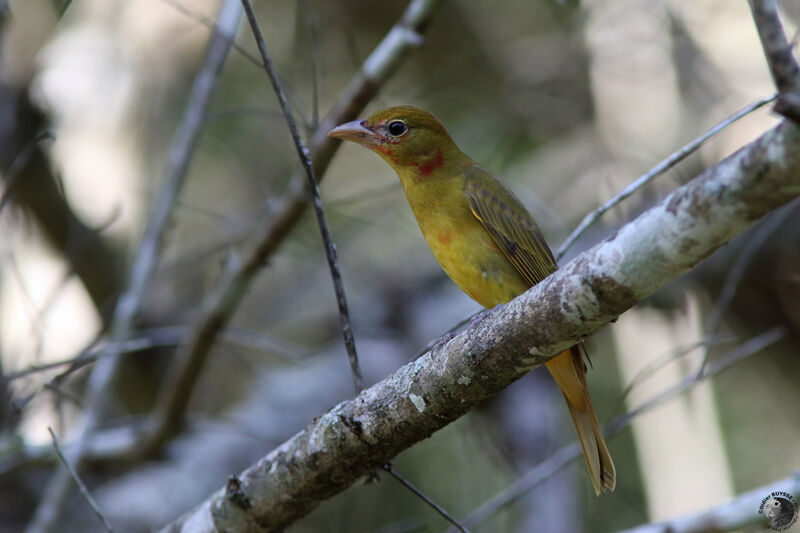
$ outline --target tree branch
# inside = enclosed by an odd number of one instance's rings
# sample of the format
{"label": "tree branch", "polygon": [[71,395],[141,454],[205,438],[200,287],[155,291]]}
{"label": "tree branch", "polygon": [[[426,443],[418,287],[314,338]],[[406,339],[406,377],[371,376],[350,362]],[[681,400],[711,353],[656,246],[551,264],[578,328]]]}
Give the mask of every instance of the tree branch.
{"label": "tree branch", "polygon": [[643,525],[619,533],[715,533],[738,530],[751,526],[758,525],[763,527],[768,525],[769,520],[763,515],[762,501],[776,491],[790,493],[795,500],[800,499],[800,473],[795,473],[773,484],[760,487],[742,494],[730,501],[717,507],[712,508],[696,514],[688,515],[662,522]]}
{"label": "tree branch", "polygon": [[778,113],[800,124],[800,67],[792,54],[792,47],[788,42],[783,30],[778,13],[777,0],[749,0],[753,17],[772,77],[779,94],[774,109]]}
{"label": "tree branch", "polygon": [[[191,522],[193,531],[269,531],[283,528],[413,444],[431,435],[548,359],[595,331],[691,268],[759,218],[800,194],[800,130],[786,121],[683,186],[602,243],[589,250],[511,302],[486,313],[469,324],[465,330],[351,400],[340,403],[241,474],[241,489],[251,504],[245,510],[220,491],[165,530]],[[547,324],[538,329],[531,324]]]}
{"label": "tree branch", "polygon": [[112,533],[113,529],[99,507],[99,506],[78,474],[68,463],[61,450],[56,436],[51,427],[47,427],[52,441],[52,445],[55,453],[64,466],[69,472],[72,477],[79,488],[81,493],[84,497],[94,513],[98,518],[107,532]]}

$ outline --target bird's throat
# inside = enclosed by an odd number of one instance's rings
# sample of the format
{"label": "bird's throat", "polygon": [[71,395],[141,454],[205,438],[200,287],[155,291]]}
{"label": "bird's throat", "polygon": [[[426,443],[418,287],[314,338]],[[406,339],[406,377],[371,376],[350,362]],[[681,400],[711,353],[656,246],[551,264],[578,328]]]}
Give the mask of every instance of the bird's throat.
{"label": "bird's throat", "polygon": [[441,148],[427,152],[410,155],[403,154],[403,152],[390,144],[380,144],[373,149],[396,170],[403,180],[410,179],[415,182],[426,181],[437,176],[447,163],[447,159]]}
{"label": "bird's throat", "polygon": [[430,152],[412,162],[412,165],[416,171],[416,174],[422,179],[429,178],[434,171],[443,167],[445,163],[445,159],[441,148],[439,148],[434,152]]}

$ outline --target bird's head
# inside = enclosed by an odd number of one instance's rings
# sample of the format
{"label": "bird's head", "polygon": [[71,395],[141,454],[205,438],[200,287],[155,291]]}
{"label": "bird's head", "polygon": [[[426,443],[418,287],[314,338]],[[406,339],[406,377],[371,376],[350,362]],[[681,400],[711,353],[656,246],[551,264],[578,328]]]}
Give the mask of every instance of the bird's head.
{"label": "bird's head", "polygon": [[400,174],[411,172],[422,178],[427,178],[446,165],[459,161],[464,156],[438,119],[428,112],[411,106],[396,106],[379,111],[364,119],[341,124],[329,132],[329,136],[358,143],[379,154]]}

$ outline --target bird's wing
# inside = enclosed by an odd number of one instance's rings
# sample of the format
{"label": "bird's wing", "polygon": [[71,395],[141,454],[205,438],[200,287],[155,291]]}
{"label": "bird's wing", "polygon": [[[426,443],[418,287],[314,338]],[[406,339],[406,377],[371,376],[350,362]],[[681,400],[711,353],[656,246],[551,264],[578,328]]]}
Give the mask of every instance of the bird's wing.
{"label": "bird's wing", "polygon": [[521,202],[486,170],[476,165],[466,173],[465,190],[471,211],[489,233],[498,246],[520,274],[533,286],[557,269],[557,263],[537,224]]}
{"label": "bird's wing", "polygon": [[[465,190],[471,211],[491,236],[494,241],[524,279],[532,286],[538,283],[558,268],[556,261],[541,231],[533,218],[521,202],[500,182],[485,169],[476,164],[465,170]],[[585,359],[591,367],[591,361],[581,341],[577,346],[575,361],[577,374],[582,380],[586,369],[580,360]],[[563,385],[562,389],[567,394],[568,387]]]}

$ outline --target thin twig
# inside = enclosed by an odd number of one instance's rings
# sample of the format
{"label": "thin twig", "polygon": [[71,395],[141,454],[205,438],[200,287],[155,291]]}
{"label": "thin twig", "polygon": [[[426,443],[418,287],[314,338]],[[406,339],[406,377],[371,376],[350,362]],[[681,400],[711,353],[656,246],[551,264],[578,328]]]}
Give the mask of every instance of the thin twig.
{"label": "thin twig", "polygon": [[[604,427],[603,434],[609,439],[628,426],[636,418],[691,388],[702,381],[718,374],[749,356],[755,354],[785,337],[789,332],[782,326],[776,326],[759,335],[748,340],[709,364],[706,372],[701,376],[694,372],[688,373],[682,380],[626,413],[616,417]],[[512,484],[487,501],[462,521],[469,527],[473,527],[491,517],[504,508],[513,503],[581,455],[581,449],[577,441],[561,448],[553,455],[526,473]]]}
{"label": "thin twig", "polygon": [[[788,205],[773,213],[764,220],[754,229],[738,254],[724,281],[717,301],[707,321],[705,329],[707,335],[714,335],[719,329],[724,315],[735,296],[740,283],[755,254],[760,250],[766,241],[795,210],[800,204],[800,200],[795,200]],[[711,353],[710,349],[706,348],[698,371],[699,375],[703,373]]]}
{"label": "thin twig", "polygon": [[[226,272],[202,304],[200,313],[191,326],[192,334],[176,356],[181,363],[176,373],[168,378],[163,397],[159,401],[157,420],[138,450],[142,453],[153,453],[180,427],[194,387],[216,338],[230,320],[250,284],[271,255],[278,249],[301,218],[308,206],[307,178],[304,172],[293,174],[282,198],[278,201],[272,217],[264,223],[259,242],[243,254],[244,260],[232,271]],[[341,142],[326,135],[336,125],[354,119],[377,93],[411,49],[419,45],[421,38],[419,34],[428,24],[441,0],[413,0],[408,6],[402,16],[367,58],[330,112],[311,135],[309,145],[316,174],[321,180]]]}
{"label": "thin twig", "polygon": [[[146,428],[148,421],[146,417],[126,417],[125,423],[109,428],[98,429],[89,436],[89,441],[84,454],[84,464],[101,467],[111,464],[120,465],[120,458],[128,457],[130,448],[136,444],[138,436]],[[51,467],[58,461],[51,446],[42,444],[30,444],[23,439],[11,441],[0,439],[0,477],[16,469],[36,467],[41,468]],[[60,444],[65,455],[70,455],[70,450],[75,444],[74,440]]]}
{"label": "thin twig", "polygon": [[[117,302],[111,323],[109,338],[113,344],[131,337],[134,319],[145,296],[155,269],[161,244],[173,208],[186,177],[190,159],[199,138],[212,92],[230,50],[230,36],[236,33],[242,13],[234,0],[225,0],[219,10],[219,32],[211,35],[203,65],[195,78],[182,120],[175,134],[169,153],[164,183],[156,199],[130,273],[128,285]],[[80,469],[87,436],[94,430],[105,415],[106,406],[111,403],[106,398],[120,367],[120,354],[113,351],[108,356],[99,360],[90,375],[86,392],[87,408],[78,424],[77,444],[69,450],[71,461],[75,469]],[[57,469],[47,486],[44,495],[28,529],[28,533],[43,533],[56,528],[70,486],[68,472],[64,469]],[[223,39],[221,34],[227,34],[229,38]]]}
{"label": "thin twig", "polygon": [[95,514],[98,518],[107,532],[113,533],[113,529],[103,514],[98,505],[77,473],[64,457],[55,434],[49,426],[48,428],[52,441],[53,448],[58,458],[68,471],[72,478],[78,486],[82,494]]}
{"label": "thin twig", "polygon": [[774,111],[788,118],[796,123],[800,123],[800,67],[792,54],[792,47],[787,40],[778,13],[778,2],[774,0],[749,0],[750,7],[763,49],[774,83],[779,93]]}
{"label": "thin twig", "polygon": [[[531,490],[560,471],[581,455],[581,448],[578,442],[574,442],[561,448],[554,454],[524,474],[512,484],[485,502],[462,521],[469,527],[473,527],[485,521],[526,494]],[[453,533],[452,527],[447,533]]]}
{"label": "thin twig", "polygon": [[617,406],[611,410],[612,413],[619,412],[624,405],[624,401],[633,389],[643,381],[657,372],[671,362],[690,353],[699,348],[703,347],[707,349],[711,346],[736,340],[736,336],[730,333],[726,334],[722,333],[709,336],[701,340],[682,346],[672,349],[648,362],[629,382],[621,394],[617,401]]}
{"label": "thin twig", "polygon": [[392,464],[388,463],[383,466],[383,469],[387,472],[405,487],[438,513],[446,520],[452,524],[459,531],[463,533],[469,533],[469,530],[458,522],[455,518],[411,483],[393,469]]}
{"label": "thin twig", "polygon": [[[189,328],[185,326],[166,326],[138,331],[136,336],[118,343],[114,346],[107,344],[97,347],[100,337],[95,339],[76,355],[57,361],[35,365],[8,374],[4,377],[9,381],[68,365],[69,367],[52,379],[48,384],[58,385],[65,377],[111,353],[118,353],[126,355],[155,348],[181,345],[189,335]],[[304,356],[303,349],[286,341],[276,339],[264,334],[237,328],[228,328],[220,336],[221,341],[229,346],[272,354],[286,361],[297,363],[299,358]]]}
{"label": "thin twig", "polygon": [[557,260],[561,259],[568,250],[586,231],[594,223],[605,213],[617,205],[654,179],[668,170],[694,152],[710,139],[740,119],[774,100],[778,94],[774,94],[768,97],[763,98],[754,102],[725,119],[662,161],[646,173],[624,188],[621,192],[587,215],[559,248],[556,256]]}
{"label": "thin twig", "polygon": [[283,89],[276,73],[249,0],[241,0],[246,15],[263,61],[265,70],[276,94],[288,126],[300,160],[308,179],[308,187],[312,194],[313,205],[324,246],[337,301],[342,333],[348,356],[356,395],[363,390],[363,379],[360,367],[345,294],[337,257],[336,249],[325,217],[315,173],[309,151],[301,138]]}
{"label": "thin twig", "polygon": [[74,356],[61,360],[48,363],[30,366],[22,370],[9,373],[6,379],[15,380],[33,374],[68,365],[71,366],[64,372],[68,375],[94,362],[110,353],[129,354],[157,347],[173,346],[181,342],[186,334],[185,327],[164,327],[139,332],[140,336],[134,337],[120,342],[115,345],[107,344],[95,349],[97,342],[93,341],[90,346]]}
{"label": "thin twig", "polygon": [[605,431],[609,434],[614,434],[629,424],[634,418],[673,397],[685,391],[704,379],[715,375],[747,357],[754,354],[786,337],[789,331],[783,326],[774,326],[768,330],[748,340],[707,365],[707,371],[701,376],[692,372],[688,374],[677,384],[625,414],[617,417],[604,427]]}
{"label": "thin twig", "polygon": [[232,48],[252,63],[258,66],[262,66],[258,58],[245,48],[237,43],[235,39],[235,33],[229,35],[220,30],[216,22],[201,11],[184,2],[177,0],[161,0],[189,18],[190,18],[210,30],[221,38],[227,40]]}

